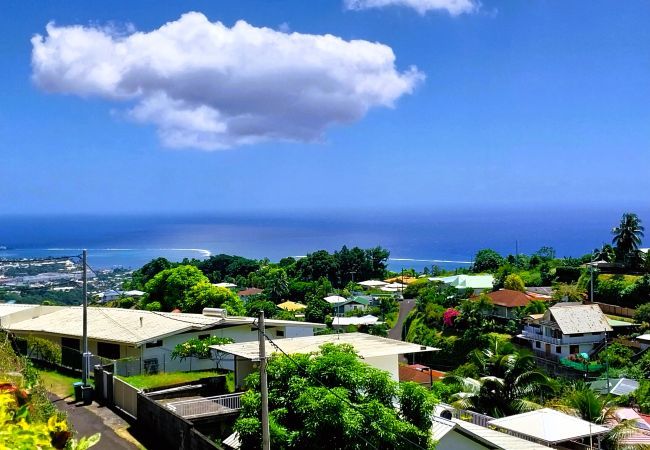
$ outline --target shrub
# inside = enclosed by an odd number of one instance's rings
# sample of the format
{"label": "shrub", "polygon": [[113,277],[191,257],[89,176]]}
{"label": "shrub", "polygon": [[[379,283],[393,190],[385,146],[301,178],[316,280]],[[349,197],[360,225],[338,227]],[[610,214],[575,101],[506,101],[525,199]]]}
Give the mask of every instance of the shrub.
{"label": "shrub", "polygon": [[208,346],[215,345],[221,345],[235,342],[231,339],[214,336],[204,339],[199,339],[197,338],[191,339],[183,343],[176,345],[171,354],[172,359],[178,358],[182,359],[190,357],[194,357],[202,359],[206,359],[210,358],[211,350]]}
{"label": "shrub", "polygon": [[525,286],[520,276],[516,274],[510,274],[505,278],[504,285],[505,289],[513,290],[523,292],[525,292]]}
{"label": "shrub", "polygon": [[26,340],[29,351],[29,355],[43,360],[51,364],[57,365],[61,363],[62,354],[61,347],[55,343],[49,340],[32,336],[28,336]]}

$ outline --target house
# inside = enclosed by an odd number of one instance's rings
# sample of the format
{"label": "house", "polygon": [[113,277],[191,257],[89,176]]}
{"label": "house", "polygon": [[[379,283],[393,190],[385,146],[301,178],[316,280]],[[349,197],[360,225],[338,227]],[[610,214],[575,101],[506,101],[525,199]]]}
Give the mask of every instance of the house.
{"label": "house", "polygon": [[399,382],[413,382],[430,387],[434,381],[441,380],[447,373],[435,370],[420,364],[411,364],[413,365],[400,364],[399,369]]}
{"label": "house", "polygon": [[466,421],[455,418],[448,419],[434,416],[432,419],[432,438],[436,443],[435,450],[548,450],[548,447],[514,436],[485,427]]}
{"label": "house", "polygon": [[[211,314],[206,310],[205,314],[169,313],[118,308],[88,307],[87,312],[87,321],[89,352],[97,356],[112,360],[127,358],[139,358],[143,367],[161,367],[165,365],[167,371],[188,369],[181,360],[171,360],[171,353],[175,346],[194,338],[202,339],[214,336],[230,338],[237,342],[257,339],[258,334],[254,324],[255,318]],[[50,340],[60,345],[64,350],[64,365],[79,367],[81,360],[81,343],[83,323],[82,307],[37,306],[17,311],[10,316],[3,317],[3,327],[18,337],[36,336]],[[315,328],[324,328],[325,324],[267,319],[266,323],[269,336],[276,338],[312,336]],[[215,368],[215,361],[207,359],[195,362],[190,369],[199,370]],[[231,362],[221,362],[223,369],[234,366]]]}
{"label": "house", "polygon": [[360,317],[334,317],[332,321],[332,328],[339,328],[346,327],[351,325],[358,326],[369,326],[381,324],[384,322],[380,322],[378,317],[371,315],[367,315]]}
{"label": "house", "polygon": [[[302,353],[307,354],[320,351],[320,347],[326,343],[351,345],[363,361],[372,366],[388,372],[395,381],[399,380],[398,355],[435,351],[439,350],[434,348],[362,333],[342,333],[335,334],[290,338],[275,341],[273,346],[267,345],[267,354],[282,352],[288,354]],[[235,382],[237,387],[242,387],[246,376],[255,371],[259,360],[259,341],[252,341],[210,346],[215,352],[217,358],[234,359]]]}
{"label": "house", "polygon": [[567,357],[572,354],[583,353],[591,353],[594,348],[604,342],[607,333],[612,331],[610,324],[598,305],[593,304],[585,305],[578,303],[558,303],[548,309],[540,319],[529,320],[518,337],[529,341],[534,352],[541,356],[553,359],[557,359]]}
{"label": "house", "polygon": [[609,394],[618,396],[627,395],[635,391],[639,386],[639,382],[635,380],[626,378],[615,378],[611,379],[600,379],[589,383],[590,388],[600,394],[605,395]]}
{"label": "house", "polygon": [[294,312],[303,310],[307,308],[307,306],[303,304],[297,302],[289,301],[285,301],[285,302],[278,304],[277,307],[286,311]]}
{"label": "house", "polygon": [[644,334],[636,337],[635,339],[639,344],[639,346],[641,350],[645,350],[650,347],[650,334]]}
{"label": "house", "polygon": [[493,305],[491,313],[493,316],[506,319],[515,319],[519,318],[518,309],[525,307],[530,304],[533,300],[542,301],[547,301],[551,299],[544,296],[534,295],[530,293],[506,289],[502,289],[486,294]]}
{"label": "house", "polygon": [[503,431],[521,436],[543,445],[565,448],[583,448],[592,441],[597,448],[601,448],[598,444],[604,435],[611,430],[607,428],[549,408],[543,408],[537,410],[488,421],[488,425],[499,431]]}
{"label": "house", "polygon": [[431,281],[437,281],[447,285],[456,287],[458,289],[473,289],[475,294],[477,294],[487,289],[493,289],[494,277],[491,275],[453,275],[455,276],[443,277],[432,277],[428,279]]}
{"label": "house", "polygon": [[249,297],[254,295],[258,295],[263,293],[263,289],[255,288],[248,288],[237,292],[237,295],[243,300],[244,300]]}
{"label": "house", "polygon": [[118,291],[113,289],[110,289],[105,291],[98,294],[99,301],[100,303],[104,303],[118,299],[121,295],[121,292]]}
{"label": "house", "polygon": [[342,315],[351,311],[364,310],[369,306],[370,302],[369,298],[365,296],[357,296],[347,299],[343,302],[333,304],[334,313]]}

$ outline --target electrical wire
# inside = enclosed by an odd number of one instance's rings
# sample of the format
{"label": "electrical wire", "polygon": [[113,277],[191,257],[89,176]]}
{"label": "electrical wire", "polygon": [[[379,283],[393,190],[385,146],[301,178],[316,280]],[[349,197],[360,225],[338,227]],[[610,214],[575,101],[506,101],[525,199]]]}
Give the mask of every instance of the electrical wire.
{"label": "electrical wire", "polygon": [[[367,419],[371,421],[371,418],[367,416],[365,412],[359,408],[359,406],[355,404],[348,399],[339,395],[331,389],[320,380],[309,374],[303,367],[281,348],[264,332],[264,336],[268,341],[274,347],[286,357],[298,368],[311,379],[319,384],[323,387],[329,390],[330,393],[340,400],[346,403]],[[423,450],[427,450],[425,448],[407,438],[399,433],[395,433],[399,438],[407,442],[416,448]],[[368,441],[360,434],[358,434],[359,437],[372,447],[376,449],[378,448]]]}

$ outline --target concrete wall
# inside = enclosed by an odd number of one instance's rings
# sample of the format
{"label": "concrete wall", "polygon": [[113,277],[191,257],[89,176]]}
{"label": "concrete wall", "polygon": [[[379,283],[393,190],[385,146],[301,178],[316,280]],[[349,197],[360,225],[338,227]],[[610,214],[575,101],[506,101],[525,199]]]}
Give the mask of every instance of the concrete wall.
{"label": "concrete wall", "polygon": [[459,433],[455,430],[452,430],[440,439],[435,447],[438,450],[485,450],[493,447],[487,447]]}
{"label": "concrete wall", "polygon": [[389,355],[387,356],[381,356],[363,359],[362,362],[366,363],[376,368],[389,372],[393,380],[399,381],[399,376],[398,355]]}
{"label": "concrete wall", "polygon": [[191,438],[190,434],[193,427],[192,423],[177,415],[168,409],[163,407],[154,400],[150,399],[146,394],[138,393],[137,412],[137,426],[156,436],[159,447],[158,448],[162,450],[185,450],[190,449]]}

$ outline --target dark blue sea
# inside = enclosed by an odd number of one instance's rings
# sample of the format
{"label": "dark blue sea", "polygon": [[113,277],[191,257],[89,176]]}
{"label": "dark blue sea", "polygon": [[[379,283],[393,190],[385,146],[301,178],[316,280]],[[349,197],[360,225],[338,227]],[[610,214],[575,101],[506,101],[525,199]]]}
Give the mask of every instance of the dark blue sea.
{"label": "dark blue sea", "polygon": [[[307,214],[297,215],[91,215],[69,216],[0,216],[0,246],[8,248],[0,251],[0,258],[14,258],[77,255],[83,247],[89,250],[89,263],[96,268],[126,267],[136,269],[154,257],[163,256],[171,260],[187,258],[201,258],[220,253],[235,254],[253,258],[268,258],[274,262],[285,256],[301,256],[318,249],[335,250],[343,245],[364,247],[381,246],[391,251],[390,268],[395,271],[410,267],[418,269],[435,264],[447,268],[467,266],[479,248],[492,248],[504,254],[531,253],[543,246],[554,246],[558,256],[580,256],[609,241],[611,228],[616,225],[623,211],[573,210],[500,210],[496,209],[422,212],[400,212],[388,206],[384,211]],[[650,216],[637,211],[642,219]]]}

